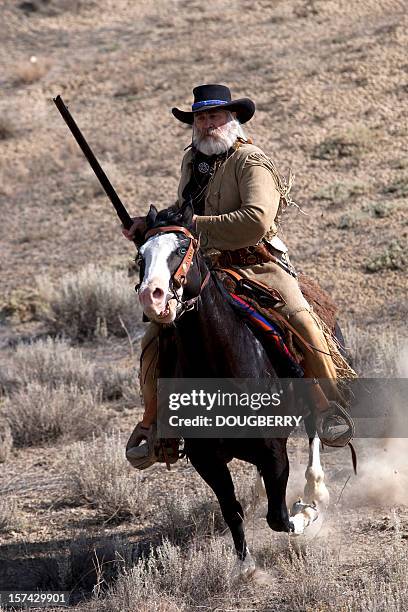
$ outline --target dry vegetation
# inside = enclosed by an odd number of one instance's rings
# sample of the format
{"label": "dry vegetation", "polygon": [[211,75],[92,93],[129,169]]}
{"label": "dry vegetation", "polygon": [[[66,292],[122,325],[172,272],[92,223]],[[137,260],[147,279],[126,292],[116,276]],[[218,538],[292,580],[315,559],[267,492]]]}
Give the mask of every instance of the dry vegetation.
{"label": "dry vegetation", "polygon": [[13,393],[12,397],[6,399],[2,407],[1,419],[6,419],[10,426],[14,445],[19,447],[42,445],[56,440],[62,437],[69,439],[81,439],[88,436],[95,431],[102,431],[106,416],[101,410],[97,395],[89,391],[83,392],[74,385],[61,385],[56,389],[50,389],[36,383],[29,383],[26,387]]}
{"label": "dry vegetation", "polygon": [[[255,98],[258,112],[247,128],[251,138],[274,157],[283,172],[291,165],[296,175],[293,196],[307,214],[288,213],[283,236],[299,269],[319,279],[337,301],[353,366],[365,377],[407,377],[406,306],[408,160],[406,154],[407,33],[405,5],[397,0],[356,2],[309,0],[235,2],[166,0],[156,2],[39,0],[16,2],[4,0],[0,24],[1,49],[0,174],[2,293],[0,304],[0,559],[0,589],[69,589],[75,610],[94,612],[189,612],[201,610],[280,610],[284,612],[395,612],[408,609],[407,505],[406,448],[394,442],[357,441],[361,471],[355,479],[346,465],[347,455],[340,451],[323,456],[333,503],[320,536],[306,545],[269,531],[265,521],[266,506],[255,499],[253,468],[234,461],[232,467],[240,499],[247,510],[247,535],[259,568],[252,582],[235,581],[232,546],[216,501],[190,465],[180,461],[169,474],[159,465],[139,474],[131,470],[124,459],[124,443],[141,413],[136,370],[142,324],[133,289],[134,256],[106,199],[49,99],[61,92],[131,214],[144,213],[151,201],[160,208],[174,202],[183,147],[189,143],[190,133],[169,114],[172,106],[188,107],[193,84],[225,81],[236,95]],[[290,495],[300,494],[306,457],[305,441],[293,440],[289,448],[292,470]]]}
{"label": "dry vegetation", "polygon": [[143,513],[148,502],[150,490],[147,483],[141,483],[141,477],[137,474],[135,475],[124,456],[123,440],[120,435],[113,433],[99,438],[94,438],[92,442],[75,444],[71,449],[70,455],[67,465],[68,486],[70,499],[79,504],[83,503],[97,509],[99,515],[106,521],[115,521],[133,517]]}
{"label": "dry vegetation", "polygon": [[15,73],[15,85],[29,85],[42,79],[50,68],[50,62],[44,59],[38,60],[35,56],[31,56],[30,61],[21,62],[15,66],[14,75]]}
{"label": "dry vegetation", "polygon": [[76,387],[80,391],[88,391],[100,396],[101,400],[110,400],[119,399],[130,402],[135,400],[137,391],[135,390],[136,372],[136,367],[119,368],[108,365],[97,367],[96,363],[89,360],[81,349],[70,344],[67,339],[49,337],[31,342],[17,344],[12,354],[7,368],[2,369],[0,383],[4,391],[10,395],[15,390],[26,386],[31,383],[36,383],[51,389],[56,389],[62,385]]}
{"label": "dry vegetation", "polygon": [[0,533],[7,533],[12,531],[19,527],[19,524],[17,504],[16,500],[11,500],[5,499],[0,501]]}
{"label": "dry vegetation", "polygon": [[13,439],[10,424],[4,419],[0,424],[0,463],[4,463],[8,458],[10,454],[13,444]]}
{"label": "dry vegetation", "polygon": [[123,271],[115,271],[91,265],[76,273],[63,276],[58,286],[53,286],[46,277],[38,279],[38,288],[43,307],[42,313],[38,316],[43,319],[54,333],[62,333],[75,340],[83,340],[89,338],[106,337],[111,334],[118,336],[125,336],[134,330],[136,322],[140,320],[140,313],[135,296],[130,290],[128,281]]}

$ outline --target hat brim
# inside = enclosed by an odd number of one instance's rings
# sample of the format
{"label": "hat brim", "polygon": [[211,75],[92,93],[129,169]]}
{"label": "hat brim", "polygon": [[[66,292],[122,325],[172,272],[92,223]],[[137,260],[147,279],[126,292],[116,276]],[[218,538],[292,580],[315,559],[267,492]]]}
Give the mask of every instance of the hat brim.
{"label": "hat brim", "polygon": [[237,118],[241,124],[245,123],[251,119],[255,112],[255,104],[250,98],[242,98],[228,103],[211,106],[205,106],[194,111],[183,111],[177,108],[172,108],[172,114],[180,121],[192,125],[194,121],[194,115],[198,112],[207,111],[215,108],[229,111],[237,113]]}

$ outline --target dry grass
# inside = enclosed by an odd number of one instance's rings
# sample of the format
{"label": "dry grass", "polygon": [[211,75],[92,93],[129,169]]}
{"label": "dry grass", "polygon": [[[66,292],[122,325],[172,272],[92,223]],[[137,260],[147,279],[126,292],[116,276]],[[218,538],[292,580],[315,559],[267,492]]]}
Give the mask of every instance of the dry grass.
{"label": "dry grass", "polygon": [[363,153],[372,149],[376,140],[376,136],[370,129],[363,125],[355,125],[348,128],[327,138],[313,148],[312,157],[324,160],[337,160],[343,158],[359,158]]}
{"label": "dry grass", "polygon": [[108,401],[121,400],[121,406],[132,406],[140,403],[140,393],[139,382],[137,372],[135,367],[125,368],[116,368],[105,367],[96,369],[95,378],[95,384],[101,391],[103,401]]}
{"label": "dry grass", "polygon": [[363,612],[367,610],[378,612],[397,612],[408,609],[408,551],[404,534],[401,531],[400,518],[394,510],[392,514],[393,541],[384,548],[376,563],[371,565],[370,569],[360,582],[348,604],[347,610],[351,612],[355,610]]}
{"label": "dry grass", "polygon": [[124,398],[125,404],[138,402],[138,382],[136,372],[133,368],[124,368],[105,366],[97,368],[95,364],[86,359],[80,349],[72,347],[66,339],[50,338],[40,340],[27,344],[18,345],[11,358],[9,368],[0,374],[0,383],[4,390],[10,394],[14,389],[24,387],[31,383],[37,383],[51,389],[55,389],[62,385],[69,386],[73,385],[81,391],[88,391],[100,394],[103,401],[109,401]]}
{"label": "dry grass", "polygon": [[291,581],[292,587],[289,596],[290,610],[336,610],[338,599],[344,591],[344,586],[340,578],[339,557],[335,550],[327,546],[327,542],[313,544],[298,552],[289,547],[288,556],[282,554],[278,559],[278,564],[287,582]]}
{"label": "dry grass", "polygon": [[391,195],[394,197],[406,198],[408,195],[408,176],[401,176],[396,180],[387,184],[383,189],[383,193],[387,195]]}
{"label": "dry grass", "polygon": [[78,13],[83,4],[83,0],[24,0],[17,6],[28,16],[35,12],[45,16],[57,16],[65,12]]}
{"label": "dry grass", "polygon": [[20,288],[14,290],[4,297],[3,298],[0,304],[0,315],[3,319],[8,318],[15,322],[26,322],[36,319],[38,310],[41,308],[39,295],[35,290],[25,287],[24,289]]}
{"label": "dry grass", "polygon": [[70,542],[67,554],[55,559],[56,573],[55,588],[66,590],[78,589],[78,586],[89,592],[99,593],[120,576],[123,570],[131,566],[133,549],[132,543],[120,535],[107,536],[98,538],[89,538],[84,534]]}
{"label": "dry grass", "polygon": [[321,200],[325,200],[335,205],[339,205],[355,199],[359,196],[364,195],[368,190],[367,185],[357,182],[335,182],[320,189],[315,195],[315,199]]}
{"label": "dry grass", "polygon": [[339,610],[350,612],[395,612],[406,609],[408,600],[407,573],[408,552],[405,544],[398,533],[392,542],[384,547],[382,553],[367,566],[362,565],[352,576],[345,572],[341,556],[341,549],[326,541],[316,542],[296,550],[289,545],[288,549],[279,553],[272,551],[269,556],[264,554],[264,569],[276,573],[277,568],[280,572],[279,584],[281,585],[278,594],[275,589],[265,589],[257,593],[259,597],[257,609],[276,609],[293,612],[314,611],[335,612]]}
{"label": "dry grass", "polygon": [[203,606],[207,601],[210,606],[213,597],[219,594],[226,597],[230,589],[232,568],[235,561],[234,554],[219,540],[213,539],[201,544],[196,539],[187,551],[175,546],[166,540],[145,558],[140,560],[134,567],[124,573],[115,586],[104,598],[99,598],[90,602],[86,609],[90,611],[107,612],[119,610],[123,612],[132,612],[136,610],[146,612],[174,612],[197,609],[196,606]]}
{"label": "dry grass", "polygon": [[10,455],[11,451],[13,447],[13,440],[10,426],[6,419],[3,417],[0,423],[0,463],[6,462]]}
{"label": "dry grass", "polygon": [[161,545],[151,550],[149,554],[139,559],[133,567],[125,564],[123,573],[117,582],[105,595],[96,597],[85,606],[84,610],[109,612],[120,609],[124,612],[139,610],[150,612],[159,610],[190,611],[202,609],[237,610],[245,609],[262,610],[281,610],[285,612],[298,612],[313,611],[335,612],[340,609],[351,612],[377,611],[381,612],[402,610],[406,609],[408,598],[407,578],[408,552],[399,532],[383,549],[383,554],[371,560],[371,564],[361,566],[360,571],[351,579],[341,558],[341,548],[325,540],[317,541],[305,546],[293,548],[289,542],[288,547],[276,549],[272,544],[264,545],[254,552],[269,577],[266,582],[233,583],[232,574],[235,562],[235,553],[216,536],[209,539],[194,538],[180,547],[165,539]]}
{"label": "dry grass", "polygon": [[68,386],[62,385],[54,389],[30,382],[27,386],[17,391],[5,400],[2,410],[2,415],[6,417],[11,429],[14,445],[18,447],[44,445],[60,438],[69,439],[81,439],[90,435],[95,431],[100,432],[107,420],[99,402],[99,398],[91,391],[83,392],[74,385]]}
{"label": "dry grass", "polygon": [[109,335],[126,336],[127,330],[132,333],[141,319],[139,307],[134,291],[130,288],[127,276],[123,273],[90,265],[77,273],[64,276],[56,288],[45,278],[38,279],[38,283],[40,295],[45,305],[41,316],[54,332],[64,334],[74,340],[83,340],[87,338],[104,337]]}
{"label": "dry grass", "polygon": [[0,533],[6,533],[18,529],[20,524],[20,519],[19,515],[18,506],[16,500],[10,499],[2,499],[0,502]]}
{"label": "dry grass", "polygon": [[[227,529],[219,505],[214,495],[209,498],[209,492],[207,486],[202,482],[202,488],[192,497],[188,491],[179,490],[176,495],[165,496],[161,503],[158,521],[161,526],[159,532],[173,544],[183,546],[193,539],[208,537],[223,532]],[[236,495],[242,506],[245,513],[255,505],[255,467],[253,472],[242,474],[235,484]]]}
{"label": "dry grass", "polygon": [[46,59],[39,59],[34,56],[32,56],[29,60],[20,62],[15,66],[14,73],[14,80],[17,85],[29,85],[42,79],[49,70],[51,65],[50,61]]}
{"label": "dry grass", "polygon": [[408,337],[404,337],[397,333],[386,331],[381,334],[375,334],[375,336],[368,330],[356,327],[353,323],[348,323],[343,326],[343,330],[347,349],[353,367],[360,376],[367,378],[374,378],[379,377],[392,378],[405,377],[404,368],[405,366],[401,357],[408,344]]}
{"label": "dry grass", "polygon": [[17,381],[12,377],[11,370],[9,367],[0,368],[0,397],[9,394],[18,387]]}
{"label": "dry grass", "polygon": [[383,218],[391,216],[395,210],[399,207],[399,202],[391,202],[377,201],[379,202],[374,202],[367,205],[362,209],[373,217],[378,218]]}
{"label": "dry grass", "polygon": [[82,391],[95,389],[95,365],[84,358],[81,351],[70,346],[67,340],[48,338],[30,343],[18,345],[12,357],[11,364],[11,370],[13,378],[18,381],[19,386],[25,386],[33,382],[54,389],[62,385],[74,385]]}
{"label": "dry grass", "polygon": [[177,497],[165,497],[162,502],[159,515],[160,530],[164,537],[168,538],[172,544],[182,546],[189,542],[193,538],[201,538],[218,533],[226,528],[224,521],[222,517],[219,505],[215,500],[208,500],[208,493],[204,489],[202,493],[193,497],[185,492],[179,492]]}
{"label": "dry grass", "polygon": [[[361,209],[351,209],[340,215],[335,225],[339,229],[349,229],[360,226],[363,221],[366,229],[371,222],[371,219],[382,219],[391,217],[397,211],[402,208],[403,204],[398,200],[389,202],[381,200],[376,202],[370,202],[362,206]],[[338,186],[333,191],[330,188],[324,189],[320,192],[320,199],[329,199],[334,203],[344,203],[346,197],[347,189]],[[363,195],[364,188],[361,190],[361,194],[355,192],[355,185],[352,190],[351,199],[356,195]],[[360,191],[358,187],[356,191]]]}
{"label": "dry grass", "polygon": [[137,74],[132,77],[130,77],[127,81],[120,84],[115,93],[115,97],[124,97],[131,100],[136,98],[146,87],[146,83],[143,74]]}
{"label": "dry grass", "polygon": [[107,521],[112,521],[135,517],[145,513],[150,491],[148,484],[141,481],[141,477],[131,468],[125,458],[123,441],[118,434],[113,433],[87,443],[80,442],[72,447],[67,468],[67,474],[69,481],[69,497],[78,503],[85,504],[97,509],[99,516]]}
{"label": "dry grass", "polygon": [[363,219],[362,213],[353,211],[344,214],[340,216],[337,222],[337,228],[343,230],[347,229],[351,229],[357,227]]}
{"label": "dry grass", "polygon": [[51,389],[57,389],[62,385],[73,386],[82,391],[87,391],[100,395],[102,401],[109,401],[122,399],[124,404],[129,405],[139,403],[139,385],[135,368],[103,366],[98,367],[93,363],[84,357],[83,352],[79,349],[70,345],[66,339],[48,337],[44,340],[40,340],[27,344],[18,344],[11,358],[9,367],[0,371],[0,387],[6,395],[11,395],[16,389],[20,389],[31,383],[36,383]]}
{"label": "dry grass", "polygon": [[13,121],[7,116],[4,116],[0,118],[0,141],[5,140],[6,140],[13,137],[15,133],[16,129]]}
{"label": "dry grass", "polygon": [[402,243],[397,240],[392,240],[379,254],[372,254],[365,264],[365,271],[372,273],[379,272],[385,270],[403,270],[407,269],[408,259],[406,248]]}

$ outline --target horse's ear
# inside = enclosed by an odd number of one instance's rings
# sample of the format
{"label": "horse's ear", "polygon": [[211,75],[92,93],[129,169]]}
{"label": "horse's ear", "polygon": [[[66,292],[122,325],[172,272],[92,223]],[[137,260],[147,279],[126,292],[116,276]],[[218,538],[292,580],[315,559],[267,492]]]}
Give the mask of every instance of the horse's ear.
{"label": "horse's ear", "polygon": [[146,217],[146,223],[148,228],[150,228],[154,225],[158,212],[158,211],[155,206],[151,204],[150,207],[149,211]]}
{"label": "horse's ear", "polygon": [[194,214],[194,210],[192,204],[188,202],[183,208],[182,222],[184,227],[189,228],[192,226],[192,219]]}

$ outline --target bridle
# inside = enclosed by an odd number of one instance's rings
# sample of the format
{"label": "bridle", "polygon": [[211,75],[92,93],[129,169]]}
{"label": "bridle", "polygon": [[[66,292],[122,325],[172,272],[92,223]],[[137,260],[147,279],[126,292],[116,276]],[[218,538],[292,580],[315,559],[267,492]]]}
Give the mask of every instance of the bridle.
{"label": "bridle", "polygon": [[177,294],[177,290],[187,284],[187,276],[193,263],[193,260],[199,249],[200,245],[200,240],[193,235],[188,229],[182,226],[171,225],[160,227],[152,228],[145,233],[145,240],[155,235],[165,233],[181,233],[190,241],[182,260],[175,272],[171,278],[171,284],[170,288],[173,294],[174,299],[181,305],[181,309],[177,315],[176,319],[180,318],[184,312],[193,309],[198,300],[203,289],[206,285],[210,277],[210,272],[208,269],[205,277],[201,281],[198,294],[187,300],[181,300]]}

